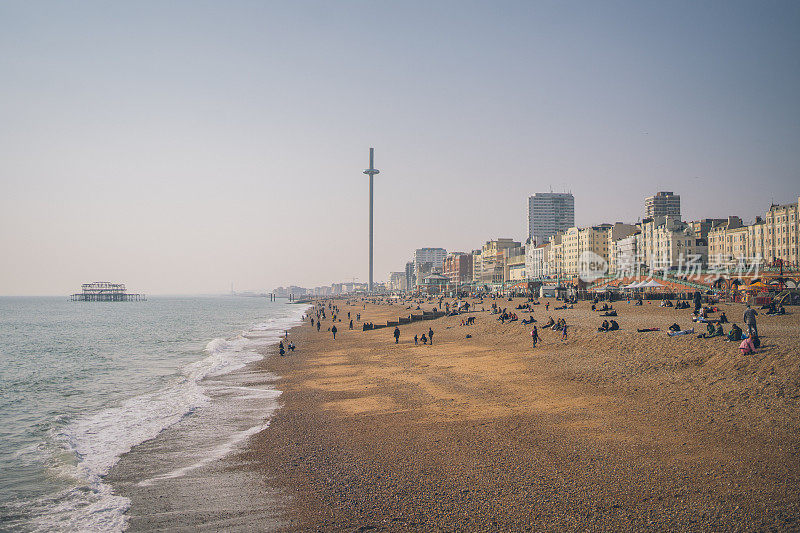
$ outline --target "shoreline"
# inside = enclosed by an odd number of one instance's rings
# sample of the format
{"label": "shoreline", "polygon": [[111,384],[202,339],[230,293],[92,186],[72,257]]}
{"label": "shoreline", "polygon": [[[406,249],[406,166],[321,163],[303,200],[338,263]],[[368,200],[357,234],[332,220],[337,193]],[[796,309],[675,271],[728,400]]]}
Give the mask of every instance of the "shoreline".
{"label": "shoreline", "polygon": [[[751,360],[737,355],[737,346],[718,339],[669,339],[662,333],[635,333],[635,328],[686,322],[687,313],[650,305],[638,308],[619,302],[621,332],[593,333],[599,318],[581,301],[574,310],[549,312],[570,322],[570,339],[560,344],[554,332],[542,332],[543,346],[532,351],[526,325],[498,323],[489,313],[477,313],[476,327],[459,326],[460,317],[448,317],[401,326],[401,344],[394,345],[390,329],[349,331],[343,319],[335,342],[324,329],[319,333],[306,323],[289,333],[299,351],[285,358],[269,357],[257,363],[259,370],[276,373],[281,405],[267,430],[253,436],[239,457],[288,496],[285,530],[372,528],[386,529],[616,529],[667,528],[680,529],[797,528],[800,511],[800,422],[796,371],[800,349],[793,340],[799,313],[780,320],[761,317],[759,326],[766,343]],[[362,312],[362,321],[379,322],[409,313],[403,306],[375,305],[348,307],[338,300],[343,312]],[[414,346],[408,338],[431,327],[436,331],[434,346]],[[741,307],[732,303],[724,308],[736,323]],[[546,315],[543,304],[531,313],[542,323]],[[522,299],[497,304],[513,309]]]}
{"label": "shoreline", "polygon": [[197,382],[198,393],[207,399],[198,409],[194,409],[153,438],[140,443],[121,456],[106,478],[115,492],[131,501],[125,516],[128,531],[251,530],[253,521],[258,520],[261,530],[278,531],[287,525],[282,517],[286,499],[280,490],[270,488],[252,466],[240,460],[239,453],[253,434],[267,429],[279,405],[281,391],[275,387],[276,376],[259,370],[259,364],[277,354],[277,346],[287,325],[300,323],[302,313],[297,309],[288,315],[269,318],[232,337],[215,339],[207,343],[207,357],[193,364],[213,363],[215,369]]}

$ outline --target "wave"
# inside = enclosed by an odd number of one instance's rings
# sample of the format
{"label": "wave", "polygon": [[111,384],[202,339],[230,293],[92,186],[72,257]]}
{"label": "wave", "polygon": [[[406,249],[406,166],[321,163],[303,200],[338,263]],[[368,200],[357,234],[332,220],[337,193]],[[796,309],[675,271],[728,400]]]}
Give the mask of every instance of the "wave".
{"label": "wave", "polygon": [[[255,325],[231,339],[215,338],[205,346],[205,357],[188,365],[162,389],[125,400],[120,404],[74,421],[54,436],[54,440],[72,455],[72,461],[61,462],[54,472],[56,476],[74,480],[70,488],[30,504],[28,514],[36,517],[31,525],[34,531],[68,530],[87,531],[122,531],[127,525],[126,512],[131,504],[128,499],[114,494],[112,486],[104,482],[104,478],[121,457],[135,446],[154,438],[166,429],[205,406],[210,400],[206,393],[205,379],[228,374],[264,357],[255,349],[277,342],[285,330],[298,324],[305,307],[288,317],[271,319]],[[175,477],[226,455],[239,443],[268,426],[268,422],[231,436],[230,440],[212,451],[210,455],[196,464],[169,473],[164,477]]]}

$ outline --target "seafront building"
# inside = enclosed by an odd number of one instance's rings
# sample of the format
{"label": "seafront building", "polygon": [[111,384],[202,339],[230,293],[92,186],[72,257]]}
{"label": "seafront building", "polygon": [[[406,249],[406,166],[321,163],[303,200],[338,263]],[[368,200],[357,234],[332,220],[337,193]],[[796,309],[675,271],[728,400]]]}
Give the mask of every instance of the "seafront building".
{"label": "seafront building", "polygon": [[473,272],[473,282],[481,285],[488,286],[502,284],[506,279],[506,262],[508,255],[505,250],[513,248],[521,248],[521,243],[510,238],[499,238],[494,240],[486,241],[479,253],[474,255]]}
{"label": "seafront building", "polygon": [[707,265],[708,255],[708,246],[706,241],[695,235],[689,224],[676,217],[666,216],[661,216],[650,219],[644,219],[641,224],[641,231],[637,236],[637,242],[636,246],[641,262],[653,273],[659,271],[665,272],[683,267],[692,267],[703,268]]}
{"label": "seafront building", "polygon": [[540,244],[546,242],[559,231],[564,231],[574,225],[574,196],[570,193],[550,193],[536,193],[528,198],[528,240],[533,243]]}
{"label": "seafront building", "polygon": [[473,274],[473,256],[471,253],[457,252],[451,252],[446,257],[443,266],[443,274],[448,277],[450,284],[455,285],[463,285],[471,282]]}
{"label": "seafront building", "polygon": [[428,247],[415,249],[412,260],[413,264],[414,280],[414,284],[420,284],[425,278],[434,273],[442,274],[444,261],[447,255],[447,251],[443,248],[433,248]]}
{"label": "seafront building", "polygon": [[666,216],[681,218],[680,196],[667,191],[662,191],[653,196],[645,198],[645,218],[652,218]]}
{"label": "seafront building", "polygon": [[740,263],[751,265],[755,262],[773,266],[796,267],[800,266],[800,251],[798,240],[800,236],[800,214],[798,210],[799,198],[797,203],[778,205],[772,205],[763,218],[757,217],[753,224],[745,225],[739,217],[731,217],[724,223],[717,225],[708,231],[709,257],[709,266],[716,269],[727,267],[739,268]]}
{"label": "seafront building", "polygon": [[407,290],[406,279],[406,272],[390,272],[389,277],[388,286],[389,290],[396,291],[403,291]]}
{"label": "seafront building", "polygon": [[[390,275],[393,289],[401,278],[405,278],[407,290],[421,289],[423,284],[426,291],[492,291],[516,289],[528,282],[578,284],[584,254],[591,253],[606,261],[609,275],[624,277],[638,275],[659,275],[684,276],[748,263],[750,267],[755,259],[763,266],[798,268],[800,259],[800,217],[797,203],[770,206],[764,217],[757,217],[754,223],[745,225],[739,217],[707,218],[686,222],[676,215],[663,215],[646,218],[636,224],[618,222],[582,227],[572,226],[556,232],[538,244],[533,236],[524,245],[510,238],[500,238],[484,242],[482,247],[471,252],[455,252],[445,255],[444,249],[418,249],[414,260],[407,263],[405,271]],[[679,198],[669,192],[662,192],[652,198],[678,198],[671,210],[679,210]],[[660,209],[658,200],[654,200],[652,210]],[[435,266],[439,256],[443,259],[441,268]],[[603,265],[593,256],[589,256],[593,263]],[[439,250],[437,256],[428,250]]]}

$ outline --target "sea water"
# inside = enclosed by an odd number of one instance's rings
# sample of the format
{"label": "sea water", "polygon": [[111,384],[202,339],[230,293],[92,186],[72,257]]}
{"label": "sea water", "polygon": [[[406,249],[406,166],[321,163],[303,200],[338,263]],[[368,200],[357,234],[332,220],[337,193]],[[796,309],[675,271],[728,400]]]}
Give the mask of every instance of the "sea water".
{"label": "sea water", "polygon": [[[169,428],[191,428],[195,418],[216,431],[193,432],[191,457],[158,473],[143,472],[139,484],[157,483],[161,479],[179,477],[225,455],[266,426],[279,394],[271,385],[252,387],[225,378],[262,357],[255,350],[278,341],[285,331],[297,323],[306,308],[266,298],[226,297],[153,297],[144,302],[72,302],[64,298],[0,298],[0,530],[25,531],[71,530],[118,531],[125,528],[130,500],[118,494],[105,478],[113,466],[131,449],[158,436]],[[207,424],[202,416],[226,412],[222,402],[250,402],[251,417],[226,424]]]}

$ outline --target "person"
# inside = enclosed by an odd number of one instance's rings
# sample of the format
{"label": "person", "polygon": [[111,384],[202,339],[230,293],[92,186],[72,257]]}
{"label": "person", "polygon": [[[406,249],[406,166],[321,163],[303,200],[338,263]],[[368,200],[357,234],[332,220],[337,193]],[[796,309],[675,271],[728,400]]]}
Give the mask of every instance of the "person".
{"label": "person", "polygon": [[546,303],[546,307],[545,305],[546,311],[549,311],[549,305],[550,305],[549,301],[547,302]]}
{"label": "person", "polygon": [[414,338],[414,344],[417,345],[418,345],[418,337],[415,333]]}
{"label": "person", "polygon": [[606,320],[604,320],[601,325],[598,329],[598,331],[604,332],[608,331],[609,327],[609,322]]}
{"label": "person", "polygon": [[395,327],[393,334],[395,339],[395,343],[398,344],[399,342],[400,332],[399,327]]}
{"label": "person", "polygon": [[562,326],[562,341],[566,341],[567,339],[567,326],[565,322]]}
{"label": "person", "polygon": [[432,346],[433,342],[433,338],[434,332],[432,329],[433,328],[429,328],[428,337]]}
{"label": "person", "polygon": [[332,326],[331,331],[333,335],[334,341],[336,336],[337,331],[338,331],[336,326],[334,324],[333,327]]}
{"label": "person", "polygon": [[555,322],[551,315],[548,318],[548,322],[542,327],[547,328],[548,328],[554,325]]}
{"label": "person", "polygon": [[742,340],[742,330],[737,324],[733,324],[731,329],[727,337],[729,341],[737,342]]}
{"label": "person", "polygon": [[614,331],[619,330],[619,325],[616,321],[612,319],[610,322],[609,331]]}
{"label": "person", "polygon": [[533,348],[535,348],[539,339],[537,327],[534,325],[533,329],[531,333]]}
{"label": "person", "polygon": [[424,332],[421,336],[421,340],[425,346],[426,344],[427,346],[427,340],[428,340]]}
{"label": "person", "polygon": [[722,312],[719,318],[719,324],[728,323],[728,320],[726,315],[725,312]]}
{"label": "person", "polygon": [[352,318],[349,322],[349,329],[352,330],[353,328],[353,322]]}
{"label": "person", "polygon": [[680,326],[676,323],[675,323],[669,327],[669,331],[676,332],[681,331],[681,330]]}
{"label": "person", "polygon": [[755,353],[755,347],[753,342],[752,335],[741,341],[740,348],[741,355],[749,355]]}
{"label": "person", "polygon": [[321,326],[321,322],[319,321],[318,320],[316,326],[318,333],[320,330]]}
{"label": "person", "polygon": [[748,329],[748,337],[752,337],[758,335],[756,323],[756,318],[757,312],[748,304],[745,311],[743,315],[743,319]]}
{"label": "person", "polygon": [[282,340],[279,344],[279,352],[280,356],[284,356],[285,354],[285,350]]}

